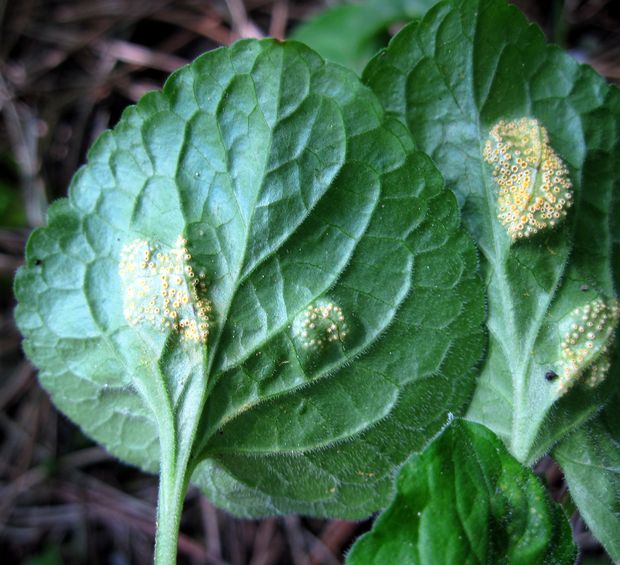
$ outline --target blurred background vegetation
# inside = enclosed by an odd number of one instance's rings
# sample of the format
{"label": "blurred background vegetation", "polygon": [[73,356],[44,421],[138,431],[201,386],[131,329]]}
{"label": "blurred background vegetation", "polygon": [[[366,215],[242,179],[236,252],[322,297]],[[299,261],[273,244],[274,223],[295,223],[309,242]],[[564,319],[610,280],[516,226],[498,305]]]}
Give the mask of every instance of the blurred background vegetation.
{"label": "blurred background vegetation", "polygon": [[[54,409],[38,385],[35,371],[21,354],[20,337],[13,323],[12,276],[21,263],[28,232],[44,222],[48,202],[65,195],[71,176],[85,160],[87,149],[102,131],[116,124],[124,108],[148,91],[160,87],[169,73],[206,51],[244,37],[299,37],[329,57],[357,70],[405,21],[419,16],[435,0],[371,0],[346,6],[323,0],[0,0],[0,563],[142,564],[152,562],[156,490],[156,479],[115,461]],[[179,563],[332,565],[340,563],[352,540],[369,528],[369,524],[291,517],[271,518],[259,521],[235,519],[213,507],[196,489],[190,489],[183,520],[179,549]],[[515,4],[543,29],[549,39],[563,46],[578,60],[589,63],[612,82],[620,83],[620,0],[514,0]],[[570,518],[583,563],[609,563],[577,514]],[[546,458],[536,468],[556,499],[570,503],[559,469]],[[309,26],[298,26],[319,14]]]}

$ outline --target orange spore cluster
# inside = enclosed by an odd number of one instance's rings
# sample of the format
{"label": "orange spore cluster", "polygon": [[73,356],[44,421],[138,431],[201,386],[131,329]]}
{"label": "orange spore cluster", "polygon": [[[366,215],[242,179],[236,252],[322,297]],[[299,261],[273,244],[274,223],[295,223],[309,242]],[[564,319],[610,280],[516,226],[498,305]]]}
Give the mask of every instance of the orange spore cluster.
{"label": "orange spore cluster", "polygon": [[573,199],[572,186],[567,166],[550,145],[548,132],[536,119],[522,118],[511,121],[500,120],[491,130],[483,151],[483,159],[493,167],[493,178],[497,186],[498,220],[505,226],[512,241],[529,237],[546,228],[555,226],[565,217]]}

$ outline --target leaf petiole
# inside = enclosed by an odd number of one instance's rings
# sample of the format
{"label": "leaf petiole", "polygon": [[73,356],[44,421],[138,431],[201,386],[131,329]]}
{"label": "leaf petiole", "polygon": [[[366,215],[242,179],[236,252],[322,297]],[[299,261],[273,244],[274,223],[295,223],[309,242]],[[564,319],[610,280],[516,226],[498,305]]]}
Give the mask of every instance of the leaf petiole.
{"label": "leaf petiole", "polygon": [[162,463],[159,482],[154,562],[158,565],[168,565],[176,563],[178,539],[183,505],[191,474],[186,461],[182,461],[180,465],[174,450],[164,450],[162,441]]}

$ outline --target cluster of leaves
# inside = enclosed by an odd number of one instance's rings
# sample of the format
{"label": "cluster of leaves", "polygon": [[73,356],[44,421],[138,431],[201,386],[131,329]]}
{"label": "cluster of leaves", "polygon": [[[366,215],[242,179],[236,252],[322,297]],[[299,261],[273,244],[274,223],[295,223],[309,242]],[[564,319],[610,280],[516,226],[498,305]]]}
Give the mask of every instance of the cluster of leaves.
{"label": "cluster of leaves", "polygon": [[[613,360],[608,378],[593,388],[578,382],[566,390],[548,376],[562,373],[559,329],[577,307],[601,301],[611,305],[620,272],[616,218],[620,187],[620,93],[558,49],[545,44],[541,33],[503,0],[447,0],[404,28],[365,68],[361,78],[297,42],[245,41],[208,53],[173,75],[160,92],[148,94],[92,146],[87,165],[76,174],[67,198],[50,207],[48,226],[32,233],[25,264],[16,277],[17,317],[26,350],[57,406],[120,459],[161,474],[156,555],[161,563],[173,562],[182,501],[190,479],[218,505],[242,517],[288,512],[357,519],[392,504],[349,555],[351,564],[456,562],[570,563],[576,556],[567,521],[528,466],[550,451],[564,469],[576,506],[613,558],[620,558],[619,419],[617,415],[618,363]],[[536,119],[567,171],[575,197],[564,222],[514,242],[498,218],[496,179],[484,156],[489,133],[500,120]],[[359,70],[390,23],[422,12],[436,2],[370,3],[363,7],[344,6],[300,30],[297,37],[312,43],[319,29],[373,12],[348,52],[329,40],[316,48]]]}

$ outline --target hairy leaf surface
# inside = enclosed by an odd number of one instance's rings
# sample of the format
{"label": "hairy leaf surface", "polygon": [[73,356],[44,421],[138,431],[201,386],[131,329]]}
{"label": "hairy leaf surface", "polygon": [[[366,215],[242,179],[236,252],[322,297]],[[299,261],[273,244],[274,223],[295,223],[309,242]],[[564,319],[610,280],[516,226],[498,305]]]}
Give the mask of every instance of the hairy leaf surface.
{"label": "hairy leaf surface", "polygon": [[[620,402],[620,394],[617,392],[604,410],[593,419],[585,423],[574,433],[563,439],[553,451],[553,456],[560,463],[572,497],[588,526],[614,560],[620,560],[620,411],[618,407]],[[613,238],[613,272],[617,289],[620,282],[620,191],[614,191],[611,227]],[[620,334],[617,334],[613,363],[616,368],[620,360]]]}
{"label": "hairy leaf surface", "polygon": [[28,245],[26,265],[16,277],[17,321],[26,338],[25,349],[41,371],[41,380],[58,406],[89,434],[121,459],[150,470],[158,469],[159,449],[178,451],[197,483],[218,504],[242,516],[289,511],[359,517],[381,506],[390,491],[392,470],[439,429],[448,412],[462,413],[473,393],[473,369],[482,352],[483,299],[473,242],[460,230],[458,207],[429,158],[416,151],[404,126],[386,118],[375,96],[349,71],[327,62],[299,43],[244,41],[209,53],[173,75],[161,92],[148,94],[93,145],[87,165],[76,175],[67,198],[50,208],[48,227],[35,231]]}
{"label": "hairy leaf surface", "polygon": [[620,412],[618,408],[619,398],[617,394],[603,413],[593,420],[588,422],[560,443],[554,450],[553,455],[561,465],[573,499],[586,523],[614,560],[620,559]]}
{"label": "hairy leaf surface", "polygon": [[422,453],[413,455],[402,468],[396,480],[396,494],[391,504],[377,519],[372,530],[357,541],[348,556],[347,565],[362,565],[396,563],[403,565],[417,565],[437,563],[503,563],[531,565],[572,564],[577,552],[572,542],[570,528],[560,507],[551,501],[538,478],[513,458],[499,439],[489,430],[481,425],[456,419]]}
{"label": "hairy leaf surface", "polygon": [[[363,76],[389,111],[409,127],[419,147],[432,156],[460,201],[466,225],[479,243],[489,300],[489,351],[468,417],[493,429],[521,462],[531,462],[547,451],[566,434],[592,416],[617,385],[617,370],[601,384],[608,367],[607,345],[618,314],[610,265],[612,242],[609,229],[612,192],[620,190],[620,93],[588,67],[582,66],[558,48],[546,45],[541,31],[503,0],[451,0],[434,7],[420,24],[403,29],[369,65]],[[500,190],[500,183],[512,174],[519,187],[525,173],[536,197],[551,203],[544,214],[536,208],[524,208],[523,193]],[[604,310],[605,326],[588,343],[591,308]],[[519,144],[531,145],[535,166],[519,160],[527,154]],[[511,210],[520,210],[523,215],[511,216]]]}

